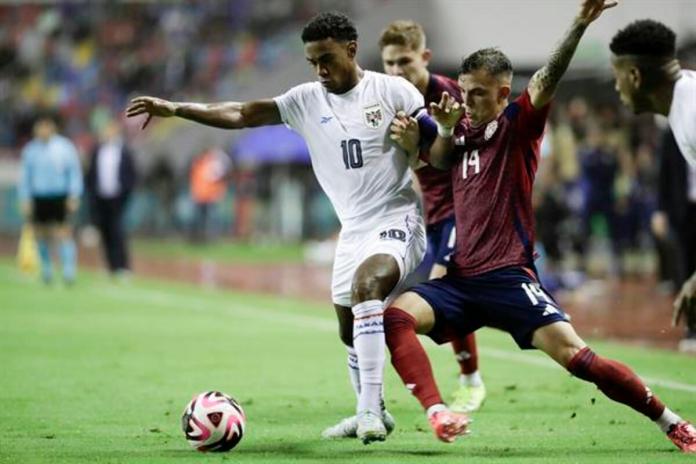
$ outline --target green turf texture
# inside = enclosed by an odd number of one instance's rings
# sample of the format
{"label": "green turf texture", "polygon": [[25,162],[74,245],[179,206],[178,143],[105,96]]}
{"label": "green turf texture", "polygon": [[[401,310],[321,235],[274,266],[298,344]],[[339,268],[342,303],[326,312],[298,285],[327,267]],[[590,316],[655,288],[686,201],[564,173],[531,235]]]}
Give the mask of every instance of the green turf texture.
{"label": "green turf texture", "polygon": [[[680,454],[649,420],[604,398],[596,389],[545,363],[541,353],[520,353],[505,334],[485,330],[478,332],[482,370],[489,392],[487,403],[474,417],[473,434],[451,445],[436,442],[417,403],[402,386],[391,367],[387,367],[387,404],[397,419],[397,431],[384,443],[365,446],[356,440],[322,441],[320,430],[352,412],[355,403],[347,376],[344,351],[338,341],[331,305],[256,295],[247,295],[139,279],[122,285],[84,272],[75,288],[45,287],[18,274],[8,261],[0,261],[0,463],[285,463],[289,462],[386,463],[633,463],[694,462],[693,457]],[[179,428],[180,413],[193,394],[215,388],[237,397],[248,415],[247,433],[237,449],[225,454],[201,454],[190,449]],[[594,348],[603,354],[629,362],[641,375],[696,386],[696,360],[676,353],[599,343]],[[426,342],[444,393],[449,393],[456,383],[456,369],[450,350]],[[696,393],[657,386],[653,390],[677,411],[696,418]]]}
{"label": "green turf texture", "polygon": [[300,244],[252,244],[223,241],[215,241],[207,243],[194,244],[180,239],[173,240],[169,239],[159,240],[141,238],[134,241],[134,252],[139,255],[171,259],[183,259],[212,260],[224,263],[262,264],[275,263],[297,263],[303,261],[304,246]]}

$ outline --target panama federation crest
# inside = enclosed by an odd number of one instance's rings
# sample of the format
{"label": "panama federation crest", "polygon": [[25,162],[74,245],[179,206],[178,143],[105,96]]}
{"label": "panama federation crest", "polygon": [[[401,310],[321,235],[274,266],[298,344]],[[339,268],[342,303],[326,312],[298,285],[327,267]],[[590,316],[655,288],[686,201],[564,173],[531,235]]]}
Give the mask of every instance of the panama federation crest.
{"label": "panama federation crest", "polygon": [[367,126],[371,128],[378,128],[382,125],[384,118],[382,108],[380,104],[377,104],[365,107],[364,108],[364,119]]}

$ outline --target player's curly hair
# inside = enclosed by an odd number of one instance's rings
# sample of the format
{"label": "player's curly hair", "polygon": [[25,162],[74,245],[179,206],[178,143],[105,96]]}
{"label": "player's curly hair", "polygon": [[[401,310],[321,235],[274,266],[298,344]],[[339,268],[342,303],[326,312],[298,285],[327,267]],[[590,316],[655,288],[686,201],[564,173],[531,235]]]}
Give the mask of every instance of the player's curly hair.
{"label": "player's curly hair", "polygon": [[616,55],[637,55],[657,57],[671,57],[675,55],[676,45],[676,35],[672,30],[660,22],[648,19],[634,21],[615,34],[610,44],[610,50]]}
{"label": "player's curly hair", "polygon": [[502,74],[512,74],[513,70],[512,64],[508,57],[501,51],[498,48],[492,47],[478,50],[463,59],[460,67],[459,74],[467,74],[480,69],[484,69],[494,76]]}
{"label": "player's curly hair", "polygon": [[322,12],[317,15],[308,22],[303,29],[301,38],[304,43],[318,41],[330,38],[339,41],[353,41],[358,39],[358,33],[353,23],[345,14],[338,12]]}

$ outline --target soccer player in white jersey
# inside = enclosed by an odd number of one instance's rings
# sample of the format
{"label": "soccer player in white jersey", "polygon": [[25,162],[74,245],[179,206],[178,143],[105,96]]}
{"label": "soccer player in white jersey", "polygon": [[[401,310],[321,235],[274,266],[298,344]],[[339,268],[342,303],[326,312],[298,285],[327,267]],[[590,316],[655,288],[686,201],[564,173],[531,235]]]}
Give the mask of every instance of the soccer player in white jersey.
{"label": "soccer player in white jersey", "polygon": [[143,128],[153,116],[167,117],[177,116],[215,127],[230,129],[285,123],[304,137],[308,145],[315,174],[334,207],[342,226],[333,267],[332,297],[339,323],[340,338],[347,347],[349,371],[357,399],[357,414],[340,422],[338,426],[352,428],[363,442],[382,441],[394,426],[393,420],[383,408],[382,391],[385,350],[383,323],[384,302],[410,272],[418,266],[425,252],[425,229],[411,182],[406,153],[390,141],[389,126],[397,112],[416,113],[423,108],[423,97],[415,87],[404,79],[363,70],[357,63],[357,31],[350,20],[341,13],[320,13],[307,24],[302,33],[306,58],[318,77],[318,81],[299,85],[274,98],[247,102],[230,102],[207,104],[177,103],[151,97],[134,98],[127,110],[127,116],[147,115]]}
{"label": "soccer player in white jersey", "polygon": [[[621,100],[636,113],[652,112],[666,116],[680,151],[687,161],[690,170],[696,171],[696,71],[682,69],[676,58],[676,34],[662,23],[647,19],[633,22],[616,34],[611,41],[612,63],[616,81],[615,86],[620,95]],[[681,343],[686,345],[696,344],[696,271],[683,285],[675,301],[674,324],[683,316],[687,325],[687,337]]]}

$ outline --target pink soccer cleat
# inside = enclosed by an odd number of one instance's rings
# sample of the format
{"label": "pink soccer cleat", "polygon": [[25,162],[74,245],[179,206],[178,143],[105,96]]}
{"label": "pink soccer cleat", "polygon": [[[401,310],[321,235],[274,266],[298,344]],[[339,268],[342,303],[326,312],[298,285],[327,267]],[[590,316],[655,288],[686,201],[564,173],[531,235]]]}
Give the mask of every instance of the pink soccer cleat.
{"label": "pink soccer cleat", "polygon": [[466,414],[453,412],[449,410],[437,411],[429,417],[429,421],[437,438],[443,442],[450,443],[454,442],[458,436],[462,436],[468,433],[468,429],[467,428],[470,422],[469,418]]}
{"label": "pink soccer cleat", "polygon": [[685,453],[696,453],[696,428],[690,423],[686,421],[681,421],[671,427],[670,431],[667,433],[667,437],[682,451]]}

